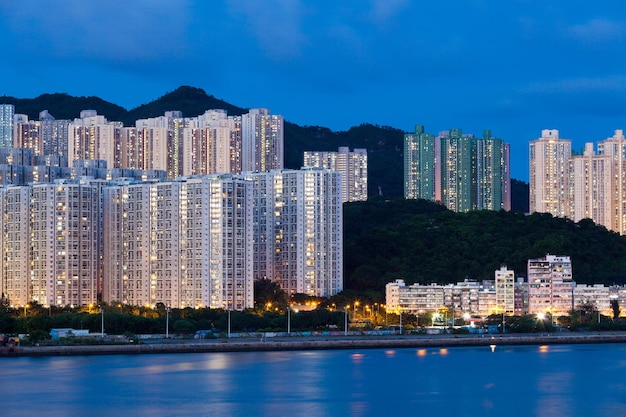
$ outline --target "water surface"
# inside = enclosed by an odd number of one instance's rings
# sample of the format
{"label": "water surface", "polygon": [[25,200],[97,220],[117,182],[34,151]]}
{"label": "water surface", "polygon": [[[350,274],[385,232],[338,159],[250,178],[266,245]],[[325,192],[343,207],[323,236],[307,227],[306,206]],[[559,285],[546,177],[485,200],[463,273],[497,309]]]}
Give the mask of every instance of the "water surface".
{"label": "water surface", "polygon": [[621,344],[569,345],[498,347],[492,352],[489,347],[315,351],[181,354],[0,358],[0,412],[6,416],[84,416],[93,415],[148,416],[389,416],[395,415],[476,417],[492,416],[609,417],[626,416],[626,347]]}

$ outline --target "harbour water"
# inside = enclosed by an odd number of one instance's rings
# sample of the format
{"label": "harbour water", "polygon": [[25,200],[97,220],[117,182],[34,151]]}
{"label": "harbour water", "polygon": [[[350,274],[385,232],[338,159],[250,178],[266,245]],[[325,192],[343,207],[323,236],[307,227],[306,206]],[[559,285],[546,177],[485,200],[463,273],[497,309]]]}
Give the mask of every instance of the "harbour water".
{"label": "harbour water", "polygon": [[524,416],[613,417],[626,415],[626,346],[622,344],[598,344],[592,345],[508,346],[459,348],[393,349],[132,355],[0,358],[0,413],[5,416],[77,416],[100,415],[139,416],[362,416]]}

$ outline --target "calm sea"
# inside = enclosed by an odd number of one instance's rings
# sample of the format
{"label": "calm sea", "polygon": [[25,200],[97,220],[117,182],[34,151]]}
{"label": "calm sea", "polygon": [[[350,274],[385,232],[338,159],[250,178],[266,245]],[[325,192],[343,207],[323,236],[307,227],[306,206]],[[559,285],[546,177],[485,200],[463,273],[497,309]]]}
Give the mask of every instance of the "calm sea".
{"label": "calm sea", "polygon": [[16,358],[0,358],[0,416],[289,416],[468,416],[550,416],[611,417],[626,416],[626,346],[619,344],[602,345],[568,345],[505,347],[453,348],[271,352]]}

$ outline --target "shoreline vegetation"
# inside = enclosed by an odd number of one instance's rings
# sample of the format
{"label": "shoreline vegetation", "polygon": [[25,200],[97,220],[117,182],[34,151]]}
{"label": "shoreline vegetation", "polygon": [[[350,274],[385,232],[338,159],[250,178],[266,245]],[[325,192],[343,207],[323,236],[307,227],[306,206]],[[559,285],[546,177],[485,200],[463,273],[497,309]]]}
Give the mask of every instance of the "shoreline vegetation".
{"label": "shoreline vegetation", "polygon": [[569,333],[565,334],[446,335],[406,336],[395,335],[378,337],[366,336],[252,338],[213,339],[209,340],[161,340],[138,344],[118,344],[59,346],[34,346],[6,348],[0,348],[0,357],[100,355],[191,353],[232,352],[320,350],[398,348],[438,348],[484,346],[490,347],[494,352],[498,346],[533,345],[626,343],[626,333]]}

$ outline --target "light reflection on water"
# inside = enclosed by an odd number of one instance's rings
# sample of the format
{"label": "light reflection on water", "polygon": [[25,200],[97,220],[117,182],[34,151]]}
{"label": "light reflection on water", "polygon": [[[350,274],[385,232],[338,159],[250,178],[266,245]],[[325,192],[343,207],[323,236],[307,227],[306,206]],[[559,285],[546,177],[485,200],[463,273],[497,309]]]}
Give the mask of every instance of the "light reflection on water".
{"label": "light reflection on water", "polygon": [[0,408],[5,415],[82,416],[86,415],[181,416],[211,415],[230,416],[369,416],[394,414],[428,416],[563,416],[574,417],[626,415],[626,384],[623,379],[626,362],[626,347],[617,345],[563,345],[512,347],[449,348],[282,352],[267,352],[24,358],[0,358]]}

